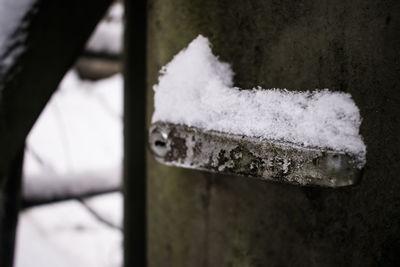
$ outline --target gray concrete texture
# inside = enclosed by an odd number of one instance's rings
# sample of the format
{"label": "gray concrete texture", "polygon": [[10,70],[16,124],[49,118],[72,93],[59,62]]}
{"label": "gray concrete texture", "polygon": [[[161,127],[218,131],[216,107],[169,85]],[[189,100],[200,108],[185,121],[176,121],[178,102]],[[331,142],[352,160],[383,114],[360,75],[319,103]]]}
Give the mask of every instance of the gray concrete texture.
{"label": "gray concrete texture", "polygon": [[148,10],[148,123],[152,112],[152,85],[156,83],[159,69],[199,34],[208,37],[213,45],[213,51],[224,61],[231,63],[235,74],[235,85],[244,88],[260,85],[264,88],[286,88],[290,90],[310,90],[321,88],[351,93],[363,117],[361,133],[367,146],[367,162],[360,184],[350,187],[336,189],[312,188],[261,181],[164,166],[157,163],[148,153],[148,258],[150,266],[387,266],[397,266],[400,262],[400,203],[399,157],[400,71],[400,2],[396,0],[281,1],[275,0],[254,1],[226,0],[150,0]]}

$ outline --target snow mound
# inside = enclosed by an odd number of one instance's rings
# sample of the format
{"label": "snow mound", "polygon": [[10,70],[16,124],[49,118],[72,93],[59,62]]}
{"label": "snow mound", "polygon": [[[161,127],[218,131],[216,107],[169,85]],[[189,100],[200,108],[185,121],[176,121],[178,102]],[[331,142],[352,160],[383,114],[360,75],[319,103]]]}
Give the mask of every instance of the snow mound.
{"label": "snow mound", "polygon": [[204,129],[281,141],[289,142],[308,147],[315,147],[355,154],[361,162],[365,160],[366,147],[359,133],[359,128],[361,121],[359,110],[349,94],[341,92],[332,92],[327,89],[302,92],[294,92],[283,89],[274,89],[266,90],[259,87],[245,90],[233,86],[233,78],[234,74],[229,64],[222,62],[212,53],[208,39],[200,35],[184,49],[175,56],[172,61],[162,68],[158,82],[153,88],[155,92],[155,110],[152,118],[153,122],[160,121],[197,127]]}

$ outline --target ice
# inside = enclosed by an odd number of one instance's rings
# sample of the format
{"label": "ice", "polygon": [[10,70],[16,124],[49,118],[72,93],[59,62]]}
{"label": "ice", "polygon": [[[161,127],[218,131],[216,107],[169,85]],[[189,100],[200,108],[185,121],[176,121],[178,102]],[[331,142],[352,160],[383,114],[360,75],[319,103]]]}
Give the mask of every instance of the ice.
{"label": "ice", "polygon": [[361,162],[365,159],[366,147],[359,133],[361,119],[359,111],[350,94],[341,92],[332,92],[327,89],[301,92],[295,92],[282,89],[274,89],[266,90],[256,86],[252,89],[244,90],[233,86],[233,78],[234,74],[229,64],[222,62],[212,53],[208,39],[200,35],[180,52],[161,70],[158,84],[154,85],[155,97],[154,95],[155,109],[152,122],[161,121],[197,127],[207,130],[212,130],[288,142],[307,147],[315,147],[355,154]]}
{"label": "ice", "polygon": [[118,188],[121,181],[122,143],[122,76],[118,74],[109,78],[94,82],[82,81],[74,71],[70,71],[64,78],[57,91],[47,105],[27,138],[23,174],[24,172],[24,184],[23,189],[25,199],[32,200],[39,199],[43,200],[109,190]]}

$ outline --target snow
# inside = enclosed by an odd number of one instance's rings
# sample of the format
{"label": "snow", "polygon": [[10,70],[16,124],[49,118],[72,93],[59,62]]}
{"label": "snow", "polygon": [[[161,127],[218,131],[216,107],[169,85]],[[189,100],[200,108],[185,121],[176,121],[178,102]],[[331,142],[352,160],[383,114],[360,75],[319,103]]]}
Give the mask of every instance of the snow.
{"label": "snow", "polygon": [[122,266],[122,235],[121,231],[110,227],[99,221],[79,202],[75,200],[71,200],[54,204],[35,207],[21,212],[18,223],[15,258],[15,266],[20,267],[34,266],[49,267],[68,267],[72,266],[77,267],[111,267]]}
{"label": "snow", "polygon": [[105,221],[111,225],[117,228],[122,229],[123,210],[123,195],[119,192],[110,193],[99,195],[85,199],[83,203]]}
{"label": "snow", "polygon": [[[29,11],[32,7],[36,0],[0,0],[0,69],[3,73],[8,67],[12,65],[16,58],[22,53],[23,49],[22,43],[27,35],[21,30],[26,26],[23,22],[24,16],[28,14]],[[9,51],[12,45],[17,43],[21,43]],[[18,32],[18,34],[14,34]]]}
{"label": "snow", "polygon": [[122,21],[122,20],[124,13],[124,7],[122,3],[120,2],[116,2],[112,4],[108,11],[108,17],[113,20],[117,20]]}
{"label": "snow", "polygon": [[93,82],[81,80],[74,71],[70,71],[65,76],[58,89],[49,102],[31,131],[27,139],[23,172],[24,178],[23,194],[26,199],[49,199],[74,195],[78,195],[89,192],[114,189],[119,187],[121,180],[122,144],[122,76],[118,74],[109,78]]}
{"label": "snow", "polygon": [[153,88],[155,92],[154,100],[155,104],[155,109],[152,122],[160,121],[197,127],[204,129],[288,142],[307,147],[314,147],[330,149],[355,154],[361,162],[365,159],[366,147],[359,133],[361,119],[358,108],[352,99],[350,94],[339,92],[332,92],[327,89],[302,92],[293,92],[283,89],[274,89],[266,90],[258,87],[248,90],[244,90],[233,86],[233,78],[234,74],[229,64],[222,62],[212,53],[208,39],[200,35],[184,49],[175,56],[167,65],[162,68],[158,82]]}
{"label": "snow", "polygon": [[106,18],[101,21],[97,26],[94,32],[89,40],[87,44],[87,50],[95,52],[99,52],[117,55],[121,53],[122,49],[122,45],[123,25],[122,20],[124,11],[122,3],[117,2],[112,5],[107,13]]}

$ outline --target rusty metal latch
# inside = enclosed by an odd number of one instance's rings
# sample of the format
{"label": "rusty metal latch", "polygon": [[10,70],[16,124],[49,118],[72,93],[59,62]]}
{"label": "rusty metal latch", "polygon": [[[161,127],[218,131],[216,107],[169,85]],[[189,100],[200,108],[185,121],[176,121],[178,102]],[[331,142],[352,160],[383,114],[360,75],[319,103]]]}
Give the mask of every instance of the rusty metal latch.
{"label": "rusty metal latch", "polygon": [[359,178],[361,170],[358,168],[359,164],[354,156],[341,152],[302,147],[297,145],[251,137],[230,134],[212,131],[205,131],[197,128],[161,122],[155,122],[149,130],[149,142],[150,148],[157,161],[164,164],[174,166],[249,177],[292,184],[331,187],[340,187],[355,184]]}

